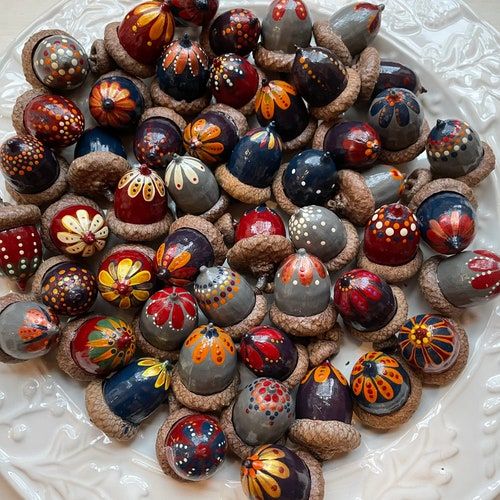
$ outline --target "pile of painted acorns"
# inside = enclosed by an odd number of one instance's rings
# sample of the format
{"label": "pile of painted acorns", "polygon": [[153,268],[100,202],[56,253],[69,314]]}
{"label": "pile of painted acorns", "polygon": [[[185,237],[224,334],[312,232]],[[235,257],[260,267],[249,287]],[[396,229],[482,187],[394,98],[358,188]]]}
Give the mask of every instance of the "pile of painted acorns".
{"label": "pile of painted acorns", "polygon": [[[121,22],[106,26],[103,40],[95,41],[88,57],[82,45],[67,33],[52,29],[34,34],[22,49],[24,75],[33,88],[18,98],[13,113],[14,136],[1,145],[0,158],[7,191],[18,204],[0,207],[0,265],[4,275],[24,289],[32,276],[30,294],[11,293],[0,299],[0,360],[18,362],[41,356],[56,345],[58,366],[72,378],[89,382],[85,400],[91,420],[111,438],[126,440],[137,434],[141,422],[168,399],[171,412],[157,435],[156,452],[164,472],[178,479],[203,480],[216,472],[229,450],[242,459],[241,482],[249,498],[319,499],[324,495],[320,462],[358,447],[361,435],[352,424],[353,411],[362,425],[388,430],[408,420],[419,405],[423,384],[441,385],[454,380],[465,367],[469,349],[467,335],[457,319],[465,308],[493,298],[500,290],[500,257],[488,250],[465,251],[475,237],[477,201],[471,189],[495,168],[494,154],[467,122],[441,119],[430,131],[417,96],[423,90],[414,71],[394,61],[383,61],[372,44],[380,26],[383,6],[362,2],[342,8],[327,21],[313,23],[303,0],[273,0],[262,23],[249,9],[233,9],[216,16],[218,0],[148,1],[133,8]],[[351,337],[373,343],[373,349],[354,362],[349,382],[328,360],[338,352],[343,332],[337,314]],[[435,311],[409,317],[404,291],[396,285],[417,275],[421,292]],[[67,94],[93,75],[97,75],[89,94],[88,107],[97,127],[85,130],[84,115]],[[426,149],[430,167],[404,176],[396,167],[417,157]],[[202,26],[199,43],[186,34],[173,41],[175,25]],[[120,135],[132,132],[137,167],[130,166]],[[367,122],[347,121],[343,114],[354,105],[367,116]],[[233,218],[235,201],[253,205],[236,222]],[[265,204],[273,198],[289,219],[287,232],[282,216]],[[421,238],[437,255],[423,261]],[[240,389],[240,371],[258,377]],[[75,143],[74,160],[68,163],[61,151]],[[101,313],[104,301],[116,309],[116,317]],[[261,126],[249,129],[248,118],[254,115]],[[354,226],[365,227],[362,243]],[[284,445],[287,437],[298,447],[293,450]],[[330,273],[341,271],[332,285]],[[246,59],[252,52],[256,66]]]}

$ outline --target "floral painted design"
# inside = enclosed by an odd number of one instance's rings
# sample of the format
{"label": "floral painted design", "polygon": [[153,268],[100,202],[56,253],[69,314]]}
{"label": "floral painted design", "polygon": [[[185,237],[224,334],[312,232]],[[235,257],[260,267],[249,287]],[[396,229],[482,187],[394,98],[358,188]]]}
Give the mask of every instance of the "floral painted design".
{"label": "floral painted design", "polygon": [[184,186],[184,177],[190,184],[198,184],[200,180],[200,174],[204,173],[207,169],[200,161],[194,158],[184,157],[183,156],[182,161],[173,161],[168,166],[165,175],[165,183],[168,188],[175,186],[176,190],[182,190]]}
{"label": "floral painted design", "polygon": [[50,308],[30,308],[25,315],[22,324],[18,330],[18,337],[22,340],[24,348],[26,352],[36,352],[43,351],[49,348],[56,338],[53,332],[54,326],[59,325],[59,320]]}
{"label": "floral painted design", "polygon": [[410,121],[410,110],[414,112],[416,115],[420,115],[420,106],[418,102],[411,92],[404,90],[400,90],[390,89],[377,98],[370,108],[371,117],[379,114],[378,119],[379,127],[388,128],[395,114],[397,124],[402,127],[409,125]]}
{"label": "floral painted design", "polygon": [[137,104],[131,96],[131,92],[127,89],[121,86],[120,82],[116,81],[103,80],[95,85],[92,89],[89,101],[89,105],[91,113],[98,123],[103,126],[107,126],[119,128],[128,125],[130,121],[130,116],[136,108]]}
{"label": "floral painted design", "polygon": [[252,131],[247,134],[250,138],[250,140],[256,143],[259,143],[259,147],[262,149],[266,148],[270,150],[276,148],[280,150],[282,149],[281,139],[268,128],[262,128]]}
{"label": "floral painted design", "polygon": [[142,168],[135,168],[126,173],[120,180],[118,185],[118,189],[122,189],[128,185],[127,193],[131,199],[141,195],[146,202],[152,201],[157,193],[158,193],[160,197],[165,197],[165,185],[161,177],[155,172],[149,169],[146,169]]}
{"label": "floral painted design", "polygon": [[195,25],[196,26],[204,26],[212,19],[216,12],[219,4],[218,0],[207,0],[207,9],[199,8],[199,2],[195,0],[170,0],[170,7],[177,19],[178,17],[186,23]]}
{"label": "floral painted design", "polygon": [[235,347],[231,338],[223,329],[209,325],[205,325],[194,330],[186,340],[184,345],[187,349],[193,347],[192,356],[192,361],[196,364],[204,363],[208,355],[215,365],[220,366],[224,365],[226,355],[231,357],[235,355]]}
{"label": "floral painted design", "polygon": [[307,8],[302,0],[279,0],[275,5],[273,9],[272,16],[275,21],[280,21],[284,16],[287,10],[287,5],[290,1],[295,4],[295,11],[296,15],[300,20],[304,20],[307,18],[308,14]]}
{"label": "floral painted design", "polygon": [[153,358],[143,358],[138,361],[138,366],[145,367],[147,368],[142,372],[142,378],[150,378],[157,377],[153,386],[157,389],[163,388],[166,392],[169,389],[171,380],[172,366],[168,360],[161,362],[157,359]]}
{"label": "floral painted design", "polygon": [[214,140],[220,138],[222,132],[220,127],[214,124],[209,123],[205,118],[201,118],[188,124],[184,131],[183,137],[185,149],[189,154],[198,158],[205,163],[210,164],[218,163],[219,159],[218,156],[224,152],[224,143]]}
{"label": "floral painted design", "polygon": [[[191,321],[197,317],[196,301],[192,295],[186,289],[179,287],[171,287],[159,291],[154,294],[146,308],[147,315],[154,318],[154,325],[161,327],[168,323],[175,330],[183,330],[186,320]],[[174,293],[177,300],[174,300]]]}
{"label": "floral painted design", "polygon": [[172,68],[175,75],[179,75],[183,74],[187,67],[190,77],[198,77],[202,71],[209,71],[209,61],[206,54],[197,43],[185,43],[181,42],[173,43],[169,45],[163,58],[161,64],[163,69],[166,71]]}
{"label": "floral painted design", "polygon": [[282,282],[286,284],[291,282],[295,274],[298,274],[299,281],[304,286],[310,286],[314,281],[316,275],[321,279],[327,278],[327,270],[321,261],[313,255],[296,253],[287,258],[280,269],[280,277]]}
{"label": "floral painted design", "polygon": [[167,247],[163,242],[157,252],[157,267],[165,268],[168,271],[169,275],[168,281],[175,285],[181,286],[191,284],[199,270],[197,266],[188,266],[188,265],[192,258],[192,254],[188,251],[184,250],[184,246],[180,244],[171,245]]}
{"label": "floral painted design", "polygon": [[368,10],[373,11],[373,14],[369,17],[368,22],[368,31],[371,33],[375,33],[379,31],[380,25],[380,13],[381,9],[379,5],[374,4],[366,2],[359,2],[354,5],[354,11],[364,10]]}
{"label": "floral painted design", "polygon": [[143,28],[149,25],[149,38],[153,41],[158,40],[162,35],[166,44],[172,39],[175,27],[173,22],[173,19],[169,11],[165,6],[163,2],[153,1],[145,2],[139,5],[132,11],[132,15],[138,16],[135,22],[136,29]]}
{"label": "floral painted design", "polygon": [[332,376],[336,378],[340,381],[342,385],[347,386],[348,384],[346,379],[342,373],[327,360],[320,365],[310,370],[306,375],[301,382],[301,384],[305,384],[312,376],[316,383],[321,384],[327,381],[330,376]]}
{"label": "floral painted design", "polygon": [[282,354],[280,346],[284,341],[283,334],[279,331],[271,327],[263,327],[265,330],[265,339],[253,338],[252,342],[246,341],[241,342],[239,352],[241,358],[254,370],[258,372],[262,372],[267,364],[277,363],[282,360]]}
{"label": "floral painted design", "polygon": [[296,88],[292,85],[284,81],[278,80],[274,81],[271,81],[264,85],[262,87],[256,98],[255,107],[256,113],[260,112],[266,120],[272,120],[275,115],[275,106],[282,110],[286,110],[290,107],[292,102],[289,96],[297,96],[298,94]]}
{"label": "floral painted design", "polygon": [[426,239],[435,251],[445,254],[456,253],[466,248],[473,240],[475,233],[475,222],[473,218],[459,210],[452,210],[445,213],[437,219],[431,219],[428,223],[428,228],[426,232]]}
{"label": "floral painted design", "polygon": [[491,289],[490,290],[488,295],[496,295],[500,293],[500,257],[494,253],[486,250],[477,250],[473,252],[478,256],[468,261],[467,266],[471,270],[478,274],[470,280],[472,288],[479,290]]}

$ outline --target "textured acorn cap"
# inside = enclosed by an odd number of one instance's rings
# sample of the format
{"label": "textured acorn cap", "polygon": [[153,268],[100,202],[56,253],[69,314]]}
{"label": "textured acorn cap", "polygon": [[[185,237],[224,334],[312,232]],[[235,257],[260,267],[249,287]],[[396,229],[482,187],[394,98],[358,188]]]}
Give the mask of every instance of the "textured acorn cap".
{"label": "textured acorn cap", "polygon": [[108,209],[106,217],[106,222],[114,234],[126,241],[137,242],[149,242],[163,237],[167,235],[173,220],[173,216],[168,209],[164,218],[158,222],[147,224],[136,224],[124,222],[117,218],[113,209]]}
{"label": "textured acorn cap", "polygon": [[378,162],[381,163],[395,166],[412,161],[420,155],[425,149],[426,142],[430,132],[430,128],[428,122],[424,119],[422,126],[420,135],[416,142],[406,148],[399,151],[391,151],[384,148],[383,144],[378,158]]}
{"label": "textured acorn cap", "polygon": [[253,52],[253,55],[256,65],[264,71],[267,72],[291,73],[296,53],[288,54],[282,51],[274,51],[266,49],[260,42]]}
{"label": "textured acorn cap", "polygon": [[253,447],[243,442],[236,432],[232,419],[233,417],[234,400],[229,406],[222,411],[219,423],[226,437],[228,447],[235,455],[241,459],[245,458],[251,454]]}
{"label": "textured acorn cap", "polygon": [[171,121],[176,124],[179,129],[181,134],[187,125],[187,123],[183,117],[179,113],[172,109],[156,106],[158,107],[152,107],[145,110],[140,119],[139,124],[141,124],[145,121],[151,118],[156,118],[158,117],[167,119]]}
{"label": "textured acorn cap", "polygon": [[296,455],[305,463],[309,471],[311,483],[310,491],[309,496],[309,500],[324,500],[324,495],[325,483],[321,464],[311,455],[307,452],[303,450],[295,450]]}
{"label": "textured acorn cap", "polygon": [[238,136],[241,137],[248,131],[248,122],[245,116],[239,111],[229,106],[219,103],[208,106],[202,113],[211,112],[215,112],[226,116],[232,121],[236,128]]}
{"label": "textured acorn cap", "polygon": [[311,367],[315,367],[327,360],[332,356],[338,353],[340,349],[340,345],[343,337],[343,331],[338,323],[333,326],[333,328],[311,339],[307,347],[309,358],[309,363]]}
{"label": "textured acorn cap", "polygon": [[209,37],[211,26],[214,23],[212,19],[208,24],[202,27],[199,37],[199,41],[200,47],[204,50],[208,57],[211,65],[212,60],[216,58],[217,56],[213,50],[210,44]]}
{"label": "textured acorn cap", "polygon": [[258,93],[259,93],[262,87],[262,83],[266,75],[258,68],[256,68],[258,75],[258,86],[256,90],[255,94],[250,101],[237,110],[245,116],[252,116],[255,112],[255,105]]}
{"label": "textured acorn cap", "polygon": [[337,256],[324,263],[329,272],[335,272],[342,269],[355,259],[360,243],[356,229],[350,222],[344,219],[341,219],[343,225],[346,231],[347,238],[345,247]]}
{"label": "textured acorn cap", "polygon": [[360,101],[365,102],[371,100],[372,95],[380,74],[380,70],[381,58],[378,50],[373,47],[367,47],[360,54],[356,67],[361,79],[361,89],[358,97]]}
{"label": "textured acorn cap", "polygon": [[150,344],[144,336],[140,328],[140,318],[136,317],[132,324],[134,332],[136,337],[137,345],[138,349],[148,356],[158,359],[161,361],[168,360],[172,362],[176,362],[179,359],[180,349],[171,351],[162,350]]}
{"label": "textured acorn cap", "polygon": [[152,107],[152,103],[150,91],[148,86],[140,78],[142,77],[137,77],[132,73],[118,69],[109,72],[101,76],[101,78],[114,77],[112,76],[121,77],[131,80],[134,83],[142,96],[144,100],[144,106],[146,109]]}
{"label": "textured acorn cap", "polygon": [[432,181],[432,175],[429,168],[418,168],[413,171],[405,178],[404,185],[404,191],[401,197],[401,202],[408,206],[415,194],[419,191],[426,185]]}
{"label": "textured acorn cap", "polygon": [[156,69],[154,65],[147,65],[139,62],[129,55],[125,50],[121,44],[118,37],[118,28],[120,25],[119,21],[108,24],[105,28],[104,41],[104,45],[107,53],[115,62],[119,67],[138,78],[147,78],[154,75]]}
{"label": "textured acorn cap", "polygon": [[113,70],[117,68],[115,61],[111,57],[106,50],[105,44],[103,39],[97,39],[92,44],[88,59],[91,72],[96,75],[100,76]]}
{"label": "textured acorn cap", "polygon": [[352,57],[350,51],[344,43],[339,35],[337,35],[331,27],[329,21],[318,21],[313,24],[313,32],[315,40],[318,46],[326,48],[333,52],[341,61],[346,66],[352,66]]}
{"label": "textured acorn cap", "polygon": [[[198,216],[212,223],[219,229],[224,236],[225,242],[227,243],[231,240],[226,240],[226,235],[222,228],[219,224],[220,219],[226,214],[232,221],[230,214],[226,213],[230,205],[230,198],[226,193],[222,192],[218,200],[212,207],[202,214],[198,214]],[[223,224],[226,219],[225,217],[220,224]],[[178,210],[179,217],[182,213]]]}
{"label": "textured acorn cap", "polygon": [[12,205],[8,203],[4,203],[0,202],[0,231],[2,231],[26,225],[37,225],[41,218],[41,212],[38,206],[34,205]]}
{"label": "textured acorn cap", "polygon": [[312,145],[312,149],[324,150],[324,142],[326,135],[333,126],[340,121],[337,119],[330,121],[322,121],[318,126],[313,138]]}
{"label": "textured acorn cap", "polygon": [[15,130],[18,135],[26,134],[30,135],[24,125],[24,111],[28,104],[35,98],[44,95],[51,94],[45,87],[40,86],[26,91],[17,98],[14,105],[12,113],[12,123]]}
{"label": "textured acorn cap", "polygon": [[107,404],[104,398],[101,380],[95,380],[90,382],[85,391],[85,401],[88,415],[93,424],[101,430],[109,437],[122,441],[127,441],[135,437],[138,431],[138,426],[131,423],[127,422],[117,415],[113,413]]}
{"label": "textured acorn cap", "polygon": [[304,130],[297,137],[286,142],[282,142],[282,149],[283,153],[287,153],[299,151],[306,149],[309,144],[311,144],[318,126],[318,122],[315,118],[311,116],[309,120],[308,124]]}
{"label": "textured acorn cap", "polygon": [[224,327],[224,330],[235,340],[239,339],[252,328],[260,325],[264,319],[268,311],[267,301],[263,295],[256,295],[255,300],[255,304],[252,310],[248,316],[238,323],[234,325]]}
{"label": "textured acorn cap", "polygon": [[281,382],[284,385],[289,389],[292,389],[300,383],[307,373],[309,368],[309,360],[308,351],[306,347],[300,344],[295,343],[297,350],[298,356],[296,365],[293,371],[286,379]]}
{"label": "textured acorn cap", "polygon": [[42,292],[42,288],[41,284],[45,275],[49,270],[58,265],[65,262],[76,262],[65,255],[58,255],[50,258],[42,262],[35,273],[33,277],[31,290],[37,301],[41,299]]}
{"label": "textured acorn cap", "polygon": [[484,154],[482,159],[478,166],[474,169],[465,175],[460,177],[456,179],[463,182],[469,186],[474,187],[487,177],[495,168],[496,164],[496,160],[495,155],[491,147],[486,142],[482,141],[482,145],[484,150]]}
{"label": "textured acorn cap", "polygon": [[289,215],[292,215],[299,210],[299,207],[292,202],[287,196],[284,190],[283,181],[283,175],[289,163],[286,163],[281,165],[279,169],[274,178],[272,185],[272,192],[275,199],[278,205],[283,211]]}

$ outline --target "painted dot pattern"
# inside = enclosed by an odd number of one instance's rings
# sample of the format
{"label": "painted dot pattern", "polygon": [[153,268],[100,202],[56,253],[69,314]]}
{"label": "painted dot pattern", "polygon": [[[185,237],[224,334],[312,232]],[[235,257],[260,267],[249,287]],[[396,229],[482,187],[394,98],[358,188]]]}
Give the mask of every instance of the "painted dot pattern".
{"label": "painted dot pattern", "polygon": [[445,162],[452,158],[456,158],[461,152],[466,151],[470,143],[478,140],[477,134],[472,129],[468,123],[457,120],[448,120],[443,130],[439,130],[433,129],[432,133],[430,134],[426,144],[426,149],[429,159],[434,162]]}
{"label": "painted dot pattern", "polygon": [[284,385],[272,379],[266,378],[258,378],[245,389],[249,394],[248,404],[246,409],[246,413],[258,412],[266,416],[269,424],[272,425],[274,420],[283,414],[287,419],[292,419],[294,414],[291,395]]}
{"label": "painted dot pattern", "polygon": [[195,283],[194,289],[196,297],[201,308],[205,310],[217,309],[234,299],[238,293],[241,282],[241,276],[228,268],[219,266],[214,277],[202,284]]}

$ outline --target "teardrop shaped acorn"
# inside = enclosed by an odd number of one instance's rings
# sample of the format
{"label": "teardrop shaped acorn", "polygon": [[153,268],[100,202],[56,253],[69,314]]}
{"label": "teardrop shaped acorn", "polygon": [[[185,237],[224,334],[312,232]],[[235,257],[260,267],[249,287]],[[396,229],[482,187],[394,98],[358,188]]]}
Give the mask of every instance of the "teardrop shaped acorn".
{"label": "teardrop shaped acorn", "polygon": [[375,202],[375,208],[379,208],[383,205],[397,202],[404,190],[404,184],[405,176],[395,167],[388,165],[378,165],[361,173],[367,186],[370,190]]}
{"label": "teardrop shaped acorn", "polygon": [[289,141],[299,136],[305,129],[310,121],[309,113],[303,100],[294,86],[282,80],[274,80],[268,81],[264,80],[261,88],[258,92],[255,107],[256,115],[260,125],[265,126],[274,121],[276,131],[285,142]]}
{"label": "teardrop shaped acorn", "polygon": [[181,38],[174,41],[167,46],[163,55],[158,63],[157,74],[159,85],[162,91],[179,101],[183,101],[191,102],[203,96],[206,92],[206,88],[209,76],[209,60],[207,55],[197,42],[192,41],[187,33]]}
{"label": "teardrop shaped acorn", "polygon": [[381,92],[391,88],[404,88],[416,94],[425,92],[416,73],[410,68],[398,62],[385,60],[382,60],[380,64],[380,70],[378,79],[373,92],[372,97],[374,98]]}
{"label": "teardrop shaped acorn", "polygon": [[297,47],[308,47],[312,37],[312,22],[306,5],[303,0],[273,0],[268,9],[267,14],[262,23],[262,44],[267,50],[274,51],[281,51],[287,54],[293,54]]}
{"label": "teardrop shaped acorn", "polygon": [[310,47],[297,49],[292,69],[292,83],[297,89],[300,95],[307,101],[310,106],[317,107],[325,106],[334,100],[343,92],[347,85],[348,78],[346,69],[342,63],[333,52],[327,49],[319,47]]}
{"label": "teardrop shaped acorn", "polygon": [[86,155],[90,153],[99,152],[109,152],[127,159],[127,154],[120,138],[107,128],[97,126],[91,129],[87,129],[81,136],[78,141],[75,148],[74,157],[75,159]]}
{"label": "teardrop shaped acorn", "polygon": [[264,235],[265,236],[277,235],[286,236],[286,230],[282,219],[276,212],[265,205],[260,205],[246,212],[239,220],[235,230],[235,243],[243,239]]}
{"label": "teardrop shaped acorn", "polygon": [[209,22],[214,18],[219,6],[219,0],[171,0],[169,6],[172,13],[178,26],[207,26]]}
{"label": "teardrop shaped acorn", "polygon": [[129,55],[139,63],[147,65],[154,65],[157,61],[166,45],[172,40],[174,33],[175,25],[173,16],[170,10],[168,2],[164,1],[147,1],[137,5],[127,13],[123,20],[118,28],[118,38],[122,46]]}
{"label": "teardrop shaped acorn", "polygon": [[246,135],[242,137],[233,150],[227,166],[229,172],[243,183],[259,188],[269,187],[274,176],[280,167],[282,158],[282,145],[280,137],[275,131],[274,122],[266,127],[260,127],[250,130]]}
{"label": "teardrop shaped acorn", "polygon": [[292,158],[284,172],[282,180],[285,193],[288,198],[296,205],[300,207],[313,204],[322,205],[333,196],[337,189],[338,174],[336,165],[330,154],[330,153],[318,150],[310,149],[301,152]]}

